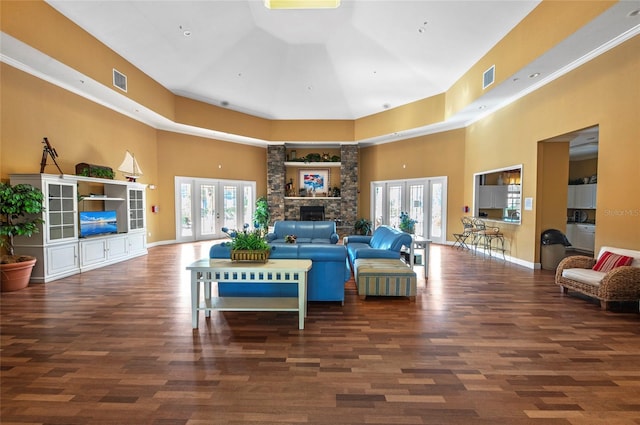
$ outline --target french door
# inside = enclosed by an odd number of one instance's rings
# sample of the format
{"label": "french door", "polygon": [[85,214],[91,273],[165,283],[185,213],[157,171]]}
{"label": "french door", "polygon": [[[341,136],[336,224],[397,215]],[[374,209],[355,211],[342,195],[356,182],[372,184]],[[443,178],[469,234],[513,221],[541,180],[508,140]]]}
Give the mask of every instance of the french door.
{"label": "french door", "polygon": [[416,221],[415,228],[415,234],[426,238],[435,243],[445,243],[446,227],[446,204],[447,181],[446,177],[438,177],[436,178],[373,182],[371,186],[371,213],[374,229],[383,224],[398,228],[399,226],[401,212],[407,212],[410,217]]}
{"label": "french door", "polygon": [[191,178],[187,177],[175,177],[176,232],[176,240],[182,242],[213,239],[227,237],[222,231],[222,226],[231,229],[241,229],[245,223],[252,224],[255,201],[255,182]]}

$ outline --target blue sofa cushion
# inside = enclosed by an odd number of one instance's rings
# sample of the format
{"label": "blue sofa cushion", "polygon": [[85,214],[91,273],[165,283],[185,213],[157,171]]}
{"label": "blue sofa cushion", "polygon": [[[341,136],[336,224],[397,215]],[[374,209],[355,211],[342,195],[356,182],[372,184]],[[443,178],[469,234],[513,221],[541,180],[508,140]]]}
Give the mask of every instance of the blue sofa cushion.
{"label": "blue sofa cushion", "polygon": [[[350,279],[351,274],[345,246],[326,244],[319,245],[307,244],[272,244],[271,248],[270,259],[311,259],[313,264],[307,276],[307,301],[339,301],[344,304],[344,283]],[[240,283],[218,282],[218,292],[220,296],[236,296],[257,297],[261,296],[292,297],[297,296],[297,286],[289,284],[265,283]],[[214,244],[210,249],[210,258],[230,259],[230,248],[228,243]]]}
{"label": "blue sofa cushion", "polygon": [[412,240],[409,234],[388,226],[383,225],[375,229],[373,236],[364,236],[358,235],[348,236],[347,241],[347,252],[352,265],[357,258],[400,258],[400,252],[403,246],[410,247]]}
{"label": "blue sofa cushion", "polygon": [[274,244],[279,244],[286,243],[285,239],[287,235],[297,235],[297,244],[308,244],[310,243],[317,244],[321,243],[326,244],[335,244],[339,241],[339,236],[336,232],[336,224],[332,221],[275,221],[273,232],[269,233],[266,238],[269,243]]}

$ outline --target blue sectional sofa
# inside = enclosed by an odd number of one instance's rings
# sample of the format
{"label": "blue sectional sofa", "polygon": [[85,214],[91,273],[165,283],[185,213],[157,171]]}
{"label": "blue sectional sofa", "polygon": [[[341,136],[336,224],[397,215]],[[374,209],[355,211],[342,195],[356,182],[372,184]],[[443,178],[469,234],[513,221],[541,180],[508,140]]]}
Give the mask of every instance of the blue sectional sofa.
{"label": "blue sectional sofa", "polygon": [[[351,275],[345,246],[341,245],[323,244],[274,244],[272,248],[269,259],[312,259],[312,267],[307,276],[307,289],[308,301],[340,301],[343,305],[345,293],[344,284],[350,279]],[[219,296],[254,297],[266,296],[285,297],[297,297],[297,286],[289,284],[257,283],[250,283],[244,284],[224,282],[218,282],[218,290]],[[210,258],[230,259],[230,248],[228,243],[214,244],[210,249]]]}
{"label": "blue sectional sofa", "polygon": [[266,238],[267,242],[274,244],[284,244],[286,235],[296,235],[298,244],[312,243],[313,244],[335,244],[339,241],[339,236],[336,231],[336,225],[334,221],[275,221],[273,232],[267,234]]}
{"label": "blue sectional sofa", "polygon": [[401,254],[401,250],[403,246],[410,247],[412,242],[411,235],[394,228],[384,225],[377,227],[372,236],[355,235],[351,235],[345,238],[345,242],[350,262],[354,265],[356,258],[386,258],[399,259]]}

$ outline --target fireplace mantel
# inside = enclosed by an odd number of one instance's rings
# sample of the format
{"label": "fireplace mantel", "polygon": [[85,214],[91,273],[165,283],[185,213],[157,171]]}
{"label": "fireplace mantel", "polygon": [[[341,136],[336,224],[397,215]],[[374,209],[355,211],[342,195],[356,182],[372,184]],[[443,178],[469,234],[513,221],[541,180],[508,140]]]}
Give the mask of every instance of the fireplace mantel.
{"label": "fireplace mantel", "polygon": [[[286,160],[287,154],[285,145],[271,145],[267,147],[267,197],[272,221],[285,220],[299,220],[299,212],[300,206],[324,206],[325,212],[325,220],[330,220],[338,222],[345,226],[352,227],[357,218],[358,210],[358,161],[359,151],[357,145],[345,144],[340,146],[340,155],[341,161],[337,163],[320,163],[325,167],[329,166],[334,167],[340,166],[340,197],[308,197],[286,196]],[[288,163],[293,166],[310,165],[302,163]]]}

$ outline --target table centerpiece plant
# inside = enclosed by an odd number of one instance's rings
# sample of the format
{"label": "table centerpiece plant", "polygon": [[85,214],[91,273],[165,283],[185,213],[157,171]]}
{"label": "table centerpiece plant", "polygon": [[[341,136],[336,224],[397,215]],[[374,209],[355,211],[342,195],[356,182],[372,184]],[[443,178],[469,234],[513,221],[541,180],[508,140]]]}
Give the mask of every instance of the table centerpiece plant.
{"label": "table centerpiece plant", "polygon": [[254,229],[250,229],[250,225],[245,223],[242,230],[231,230],[225,227],[221,230],[231,238],[229,244],[231,251],[231,260],[241,262],[267,262],[270,254],[271,248],[264,238],[259,225],[255,225]]}
{"label": "table centerpiece plant", "polygon": [[399,226],[400,230],[401,230],[407,233],[413,234],[415,230],[415,225],[417,221],[416,220],[411,218],[407,212],[401,212],[400,217],[400,222]]}
{"label": "table centerpiece plant", "polygon": [[39,231],[37,226],[45,221],[39,216],[44,210],[44,197],[41,190],[29,184],[20,184],[12,185],[0,182],[0,246],[6,250],[6,254],[0,257],[1,290],[5,292],[19,290],[28,286],[32,270],[36,262],[36,257],[24,255],[16,255],[14,251],[14,236],[21,236],[30,237]]}

